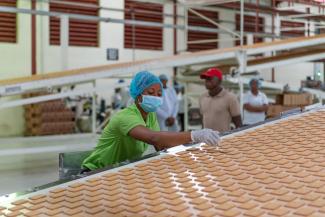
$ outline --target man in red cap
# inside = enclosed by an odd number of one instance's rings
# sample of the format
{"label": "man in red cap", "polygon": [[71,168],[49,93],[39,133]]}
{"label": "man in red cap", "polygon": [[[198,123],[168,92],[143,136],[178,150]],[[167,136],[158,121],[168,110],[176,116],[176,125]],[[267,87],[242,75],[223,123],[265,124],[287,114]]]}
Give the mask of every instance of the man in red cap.
{"label": "man in red cap", "polygon": [[242,125],[240,110],[240,105],[238,101],[236,96],[232,93],[226,90],[221,86],[222,78],[222,71],[216,68],[211,68],[201,74],[200,77],[201,79],[205,79],[205,86],[208,91],[201,96],[199,100],[200,111],[203,116],[203,128],[210,128],[222,132],[229,131],[231,122],[235,124],[236,128],[241,127]]}

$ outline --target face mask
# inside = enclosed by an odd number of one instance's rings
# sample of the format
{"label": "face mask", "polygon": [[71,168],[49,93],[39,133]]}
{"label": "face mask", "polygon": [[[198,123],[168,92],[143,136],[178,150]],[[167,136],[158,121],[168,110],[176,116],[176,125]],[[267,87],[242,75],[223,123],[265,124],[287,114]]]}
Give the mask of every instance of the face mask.
{"label": "face mask", "polygon": [[142,95],[142,102],[140,104],[141,108],[146,112],[155,112],[162,104],[162,99],[163,98],[154,96],[146,95]]}

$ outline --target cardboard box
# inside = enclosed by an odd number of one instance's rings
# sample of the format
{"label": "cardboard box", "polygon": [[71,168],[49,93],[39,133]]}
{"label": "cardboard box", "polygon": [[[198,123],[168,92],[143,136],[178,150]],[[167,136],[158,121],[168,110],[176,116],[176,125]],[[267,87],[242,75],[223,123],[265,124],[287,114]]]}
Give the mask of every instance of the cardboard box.
{"label": "cardboard box", "polygon": [[305,80],[301,81],[301,86],[304,87],[312,88],[316,89],[320,89],[322,85],[322,82],[317,80]]}
{"label": "cardboard box", "polygon": [[279,115],[280,115],[280,112],[281,114],[283,108],[282,107],[284,106],[280,105],[269,105],[267,112],[267,116],[270,117],[275,117]]}
{"label": "cardboard box", "polygon": [[312,100],[312,95],[308,93],[303,93],[305,94],[284,94],[283,105],[288,106],[292,106],[299,105],[297,106],[304,105],[308,105],[312,104],[313,98]]}
{"label": "cardboard box", "polygon": [[311,105],[313,102],[313,95],[309,93],[286,93],[284,94],[280,94],[276,96],[276,104],[280,105],[289,106],[302,106]]}
{"label": "cardboard box", "polygon": [[269,105],[267,113],[267,117],[272,117],[270,118],[280,116],[281,113],[287,111],[298,108],[301,109],[305,108],[302,106],[291,106],[275,105]]}

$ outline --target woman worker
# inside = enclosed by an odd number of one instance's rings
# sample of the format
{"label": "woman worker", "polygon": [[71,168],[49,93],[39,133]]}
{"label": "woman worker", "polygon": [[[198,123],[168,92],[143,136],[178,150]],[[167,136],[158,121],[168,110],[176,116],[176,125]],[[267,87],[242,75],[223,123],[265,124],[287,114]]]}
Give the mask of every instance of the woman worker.
{"label": "woman worker", "polygon": [[130,89],[130,96],[134,99],[134,103],[116,114],[105,128],[94,151],[84,161],[82,165],[84,172],[93,170],[124,161],[128,159],[133,159],[141,156],[148,147],[148,143],[152,145],[158,150],[188,143],[204,143],[213,145],[217,145],[219,138],[219,133],[210,129],[197,130],[190,132],[160,132],[159,126],[155,112],[162,103],[163,87],[158,77],[145,70],[136,74],[131,82]]}
{"label": "woman worker", "polygon": [[263,92],[260,91],[261,86],[261,82],[260,80],[256,78],[252,78],[249,83],[250,89],[244,96],[244,106],[243,121],[244,125],[251,125],[260,122],[264,121],[266,116],[265,113],[267,112],[268,108],[268,100],[266,96]]}

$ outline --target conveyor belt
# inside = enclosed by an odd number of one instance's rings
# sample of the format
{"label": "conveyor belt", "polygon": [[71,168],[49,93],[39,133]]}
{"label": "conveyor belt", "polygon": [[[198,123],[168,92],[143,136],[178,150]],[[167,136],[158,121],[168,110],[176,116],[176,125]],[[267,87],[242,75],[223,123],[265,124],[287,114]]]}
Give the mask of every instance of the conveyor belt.
{"label": "conveyor belt", "polygon": [[11,216],[155,216],[306,216],[325,216],[325,109],[311,112],[270,123],[223,138],[219,149],[205,145],[187,149],[173,151],[167,154],[122,167],[107,171],[25,196],[0,209],[0,214]]}

